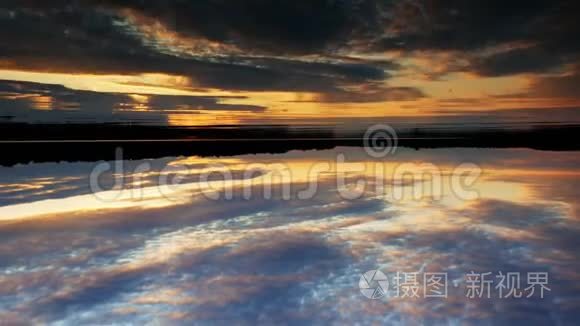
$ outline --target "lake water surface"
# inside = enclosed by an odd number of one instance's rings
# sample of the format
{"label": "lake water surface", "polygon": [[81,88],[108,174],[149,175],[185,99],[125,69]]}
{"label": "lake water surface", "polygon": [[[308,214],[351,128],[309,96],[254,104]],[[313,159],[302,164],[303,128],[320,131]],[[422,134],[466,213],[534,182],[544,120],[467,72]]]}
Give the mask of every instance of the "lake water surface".
{"label": "lake water surface", "polygon": [[[333,150],[217,158],[181,157],[107,164],[103,162],[34,164],[0,168],[0,323],[120,324],[129,323],[173,325],[190,324],[374,324],[552,324],[573,325],[580,317],[580,220],[577,189],[580,185],[580,153],[523,150],[463,149],[412,150],[403,148],[387,158],[373,159],[362,149],[340,148]],[[444,287],[434,288],[425,284],[431,275],[445,276]],[[360,277],[377,269],[387,276],[386,283]],[[501,276],[510,274],[512,294],[500,286]],[[371,300],[364,295],[365,279],[371,289],[381,288]],[[542,297],[540,283],[546,285]]]}

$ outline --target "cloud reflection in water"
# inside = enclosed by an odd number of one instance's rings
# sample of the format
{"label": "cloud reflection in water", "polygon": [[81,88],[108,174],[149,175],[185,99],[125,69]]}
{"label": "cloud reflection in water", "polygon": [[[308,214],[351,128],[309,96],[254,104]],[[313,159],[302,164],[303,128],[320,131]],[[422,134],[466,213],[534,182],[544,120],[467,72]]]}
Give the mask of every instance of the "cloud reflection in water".
{"label": "cloud reflection in water", "polygon": [[[471,201],[458,201],[446,188],[441,199],[391,201],[369,188],[360,199],[346,200],[338,196],[331,172],[323,175],[315,197],[302,200],[263,199],[256,196],[248,201],[237,195],[231,200],[209,200],[201,195],[194,179],[187,179],[173,190],[180,200],[172,201],[155,192],[155,179],[166,165],[186,165],[199,172],[208,164],[220,163],[239,171],[247,162],[284,162],[292,170],[297,189],[306,186],[307,165],[332,160],[338,152],[344,152],[349,162],[368,162],[361,149],[341,149],[321,152],[293,152],[283,155],[242,156],[228,159],[181,158],[150,161],[154,168],[134,188],[145,189],[143,199],[102,203],[89,193],[88,175],[94,164],[81,163],[37,164],[0,169],[0,312],[0,318],[10,323],[31,319],[37,322],[89,323],[158,322],[166,324],[213,323],[335,323],[374,322],[444,324],[460,323],[479,324],[490,318],[493,323],[572,323],[580,313],[578,298],[580,228],[575,188],[580,178],[578,153],[548,153],[523,150],[402,150],[383,164],[394,165],[404,162],[430,162],[445,170],[465,161],[479,164],[485,172],[475,186],[481,198]],[[422,271],[448,272],[451,280],[460,280],[470,271],[514,272],[549,271],[551,292],[545,299],[467,300],[462,289],[451,288],[448,300],[425,299],[369,301],[358,293],[359,274],[377,268],[390,273]],[[259,189],[263,174],[250,180],[238,179],[236,184],[252,181]],[[400,180],[387,180],[386,184],[402,187],[411,186]],[[372,184],[373,176],[361,171],[359,176]]]}

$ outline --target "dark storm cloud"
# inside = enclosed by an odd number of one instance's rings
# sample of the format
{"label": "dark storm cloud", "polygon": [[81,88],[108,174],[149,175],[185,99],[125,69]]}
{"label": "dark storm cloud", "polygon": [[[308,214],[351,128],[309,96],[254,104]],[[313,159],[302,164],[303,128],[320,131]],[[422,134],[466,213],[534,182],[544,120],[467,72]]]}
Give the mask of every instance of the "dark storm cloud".
{"label": "dark storm cloud", "polygon": [[214,41],[232,43],[250,51],[260,51],[274,53],[318,53],[331,47],[345,43],[355,35],[361,32],[366,25],[372,22],[369,18],[377,15],[376,1],[338,0],[317,0],[297,1],[293,0],[271,1],[256,0],[234,1],[209,0],[199,1],[136,1],[132,0],[124,1],[111,0],[98,3],[105,3],[114,8],[130,8],[143,15],[154,17],[182,34],[207,38]]}
{"label": "dark storm cloud", "polygon": [[564,58],[544,50],[535,48],[530,48],[518,49],[501,53],[480,59],[475,62],[473,68],[479,74],[485,76],[499,76],[523,73],[540,73],[561,68],[565,62]]}
{"label": "dark storm cloud", "polygon": [[[415,99],[424,96],[418,88],[401,89],[375,85],[386,80],[401,67],[395,62],[376,63],[371,60],[349,58],[335,54],[401,50],[408,54],[417,51],[439,51],[459,53],[470,62],[459,69],[485,76],[502,76],[523,73],[541,73],[561,70],[579,60],[580,45],[574,41],[579,31],[575,16],[580,8],[576,1],[522,0],[507,1],[413,0],[390,1],[384,0],[348,0],[272,1],[256,0],[234,1],[208,0],[198,1],[84,0],[51,2],[28,0],[4,2],[0,7],[0,67],[27,70],[73,73],[122,74],[161,73],[190,77],[196,87],[248,91],[287,91],[320,93],[318,100],[332,102],[371,102]],[[208,49],[207,53],[197,54],[175,51],[150,35],[140,32],[139,28],[156,22],[185,40],[205,40],[237,50],[232,52]]]}
{"label": "dark storm cloud", "polygon": [[257,52],[314,54],[349,46],[354,42],[360,42],[359,50],[366,43],[387,50],[396,48],[409,49],[472,50],[507,42],[520,41],[539,42],[563,50],[576,50],[580,47],[573,44],[573,37],[578,30],[575,20],[578,4],[570,0],[526,0],[476,0],[472,1],[450,0],[307,0],[303,1],[289,0],[274,1],[254,0],[235,1],[205,0],[198,1],[126,0],[87,1],[83,2],[97,8],[130,9],[135,13],[151,18],[184,35],[206,38],[221,43],[235,44],[248,51]]}
{"label": "dark storm cloud", "polygon": [[[440,1],[423,1],[423,14],[417,13],[405,16],[405,24],[394,31],[391,35],[384,37],[373,46],[377,49],[388,49],[448,51],[457,51],[473,55],[472,70],[486,76],[500,76],[527,72],[532,73],[549,71],[566,63],[578,61],[580,48],[575,40],[580,30],[575,18],[580,8],[577,1],[563,1],[540,0],[531,1],[517,0],[511,1],[489,0],[462,1],[458,0],[444,0]],[[487,48],[518,43],[527,45],[526,47],[486,54],[483,50]],[[399,8],[400,16],[403,11]]]}
{"label": "dark storm cloud", "polygon": [[[474,55],[472,70],[486,76],[498,76],[529,72],[535,73],[548,71],[579,59],[580,46],[574,41],[580,30],[576,21],[576,15],[580,8],[576,1],[562,0],[507,1],[497,0],[485,0],[465,1],[458,0],[420,1],[402,0],[398,1],[362,0],[269,1],[255,0],[228,2],[212,0],[190,2],[172,1],[130,1],[107,1],[113,8],[129,8],[143,15],[155,18],[179,33],[190,36],[201,36],[218,42],[235,44],[246,51],[264,53],[329,53],[336,49],[349,49],[359,51],[402,49],[407,50],[427,50],[460,51]],[[518,42],[529,44],[526,48],[486,55],[479,52],[487,47],[499,46]]]}
{"label": "dark storm cloud", "polygon": [[405,16],[407,24],[396,31],[394,36],[384,38],[380,44],[385,48],[456,50],[472,50],[499,43],[523,39],[531,39],[531,29],[538,19],[542,17],[559,2],[546,0],[532,1],[517,0],[513,1],[488,0],[463,1],[459,0],[444,0],[440,1],[421,1],[425,6],[425,15],[416,14]]}
{"label": "dark storm cloud", "polygon": [[[393,63],[383,63],[376,65],[358,60],[340,60],[308,61],[278,57],[254,57],[235,55],[227,57],[208,54],[196,56],[172,53],[147,36],[128,27],[118,5],[98,6],[89,1],[72,2],[68,4],[46,6],[29,0],[22,7],[5,5],[0,15],[0,48],[1,66],[5,68],[39,71],[74,73],[120,74],[163,73],[190,77],[197,86],[230,90],[263,91],[297,91],[327,93],[340,92],[341,86],[364,84],[369,81],[378,81],[387,78],[386,69],[396,69],[397,65]],[[211,26],[228,26],[228,21],[239,28],[238,34],[259,32],[258,27],[243,27],[243,21],[235,23],[233,18],[223,21],[214,16],[198,19],[206,9],[213,12],[215,5],[225,10],[224,4],[200,3],[194,6],[198,14],[185,10],[179,11],[192,22],[213,19]],[[149,7],[137,6],[129,1],[124,7],[133,7],[145,14],[157,12],[155,17],[183,35],[192,28],[171,24],[163,20],[168,10],[177,10],[169,3],[151,2]],[[330,32],[324,32],[323,26],[309,26],[303,35],[312,37],[312,45],[323,43],[322,38]],[[271,35],[273,43],[275,39],[280,43],[272,45],[284,50],[284,42],[301,43],[298,33],[288,31],[288,35],[275,38]],[[236,2],[226,11],[229,16],[240,16]],[[264,25],[260,29],[267,33],[279,33]],[[297,6],[287,6],[297,8],[285,15],[299,15]],[[312,18],[311,21],[324,25],[326,21]],[[271,23],[283,24],[279,17]],[[205,37],[216,33],[207,31]],[[250,45],[259,50],[260,45]],[[186,21],[185,17],[181,17],[179,21]],[[301,8],[306,13],[309,8]],[[284,29],[281,24],[277,29]]]}
{"label": "dark storm cloud", "polygon": [[13,117],[17,120],[26,119],[30,117],[34,120],[44,121],[57,119],[72,120],[77,121],[83,117],[96,121],[102,121],[123,120],[127,118],[158,122],[165,122],[167,113],[176,112],[185,113],[189,112],[193,114],[203,111],[221,110],[234,111],[260,112],[265,110],[265,107],[249,105],[223,104],[219,102],[225,98],[217,97],[190,96],[150,95],[144,96],[142,103],[126,94],[103,93],[70,89],[63,86],[27,82],[5,81],[0,80],[0,115]]}

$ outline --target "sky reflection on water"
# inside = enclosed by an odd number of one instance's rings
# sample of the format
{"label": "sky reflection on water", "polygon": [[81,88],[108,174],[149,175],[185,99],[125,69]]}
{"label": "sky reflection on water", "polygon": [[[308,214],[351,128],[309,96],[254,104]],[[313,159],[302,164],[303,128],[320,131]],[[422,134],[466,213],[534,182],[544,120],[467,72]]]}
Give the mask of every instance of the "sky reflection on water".
{"label": "sky reflection on water", "polygon": [[[126,186],[140,191],[112,201],[102,201],[90,193],[88,178],[95,163],[34,164],[0,169],[0,321],[60,322],[64,324],[154,323],[169,324],[337,323],[470,324],[573,324],[580,316],[579,254],[580,230],[576,190],[580,180],[580,153],[555,153],[524,150],[484,150],[458,149],[417,151],[402,149],[381,164],[391,167],[410,162],[435,164],[443,173],[446,185],[451,169],[464,162],[480,165],[484,172],[472,188],[480,194],[476,200],[460,200],[445,186],[440,201],[427,194],[420,201],[410,198],[394,201],[370,186],[360,198],[348,200],[340,196],[333,181],[334,169],[321,175],[318,191],[312,198],[283,200],[276,190],[269,200],[256,195],[245,201],[238,189],[249,181],[258,192],[269,171],[263,171],[248,181],[238,174],[249,163],[284,163],[292,170],[294,189],[305,189],[309,168],[319,162],[334,162],[338,153],[344,153],[349,163],[373,163],[362,149],[338,149],[329,151],[207,159],[199,158],[170,158],[148,161],[153,169],[137,178],[129,172],[141,162],[126,162]],[[446,272],[459,287],[451,286],[448,299],[400,299],[367,300],[358,289],[359,275],[374,268],[388,272]],[[464,274],[471,272],[550,272],[550,290],[544,299],[465,299]],[[207,199],[195,178],[210,165],[220,163],[235,172],[233,199]],[[179,184],[162,194],[155,185],[162,170],[167,166],[189,167]],[[349,174],[349,180],[366,180],[369,186],[377,179],[368,170]],[[385,182],[393,192],[397,187],[413,189],[413,184],[387,177]]]}

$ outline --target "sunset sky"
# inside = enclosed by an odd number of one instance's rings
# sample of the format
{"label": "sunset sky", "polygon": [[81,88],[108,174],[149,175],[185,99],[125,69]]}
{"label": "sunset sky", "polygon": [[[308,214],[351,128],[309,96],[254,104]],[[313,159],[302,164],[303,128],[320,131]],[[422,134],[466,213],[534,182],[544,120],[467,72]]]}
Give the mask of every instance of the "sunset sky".
{"label": "sunset sky", "polygon": [[4,0],[0,5],[0,121],[35,122],[102,122],[119,121],[165,125],[266,124],[353,124],[359,121],[393,120],[411,123],[442,122],[580,122],[580,44],[577,39],[580,28],[577,22],[578,1],[533,0],[527,1],[473,0],[327,0],[289,1],[242,0],[234,1],[212,0],[185,1],[177,0],[76,1]]}
{"label": "sunset sky", "polygon": [[0,325],[544,325],[580,325],[580,142],[580,70],[580,0],[0,0],[0,195]]}

